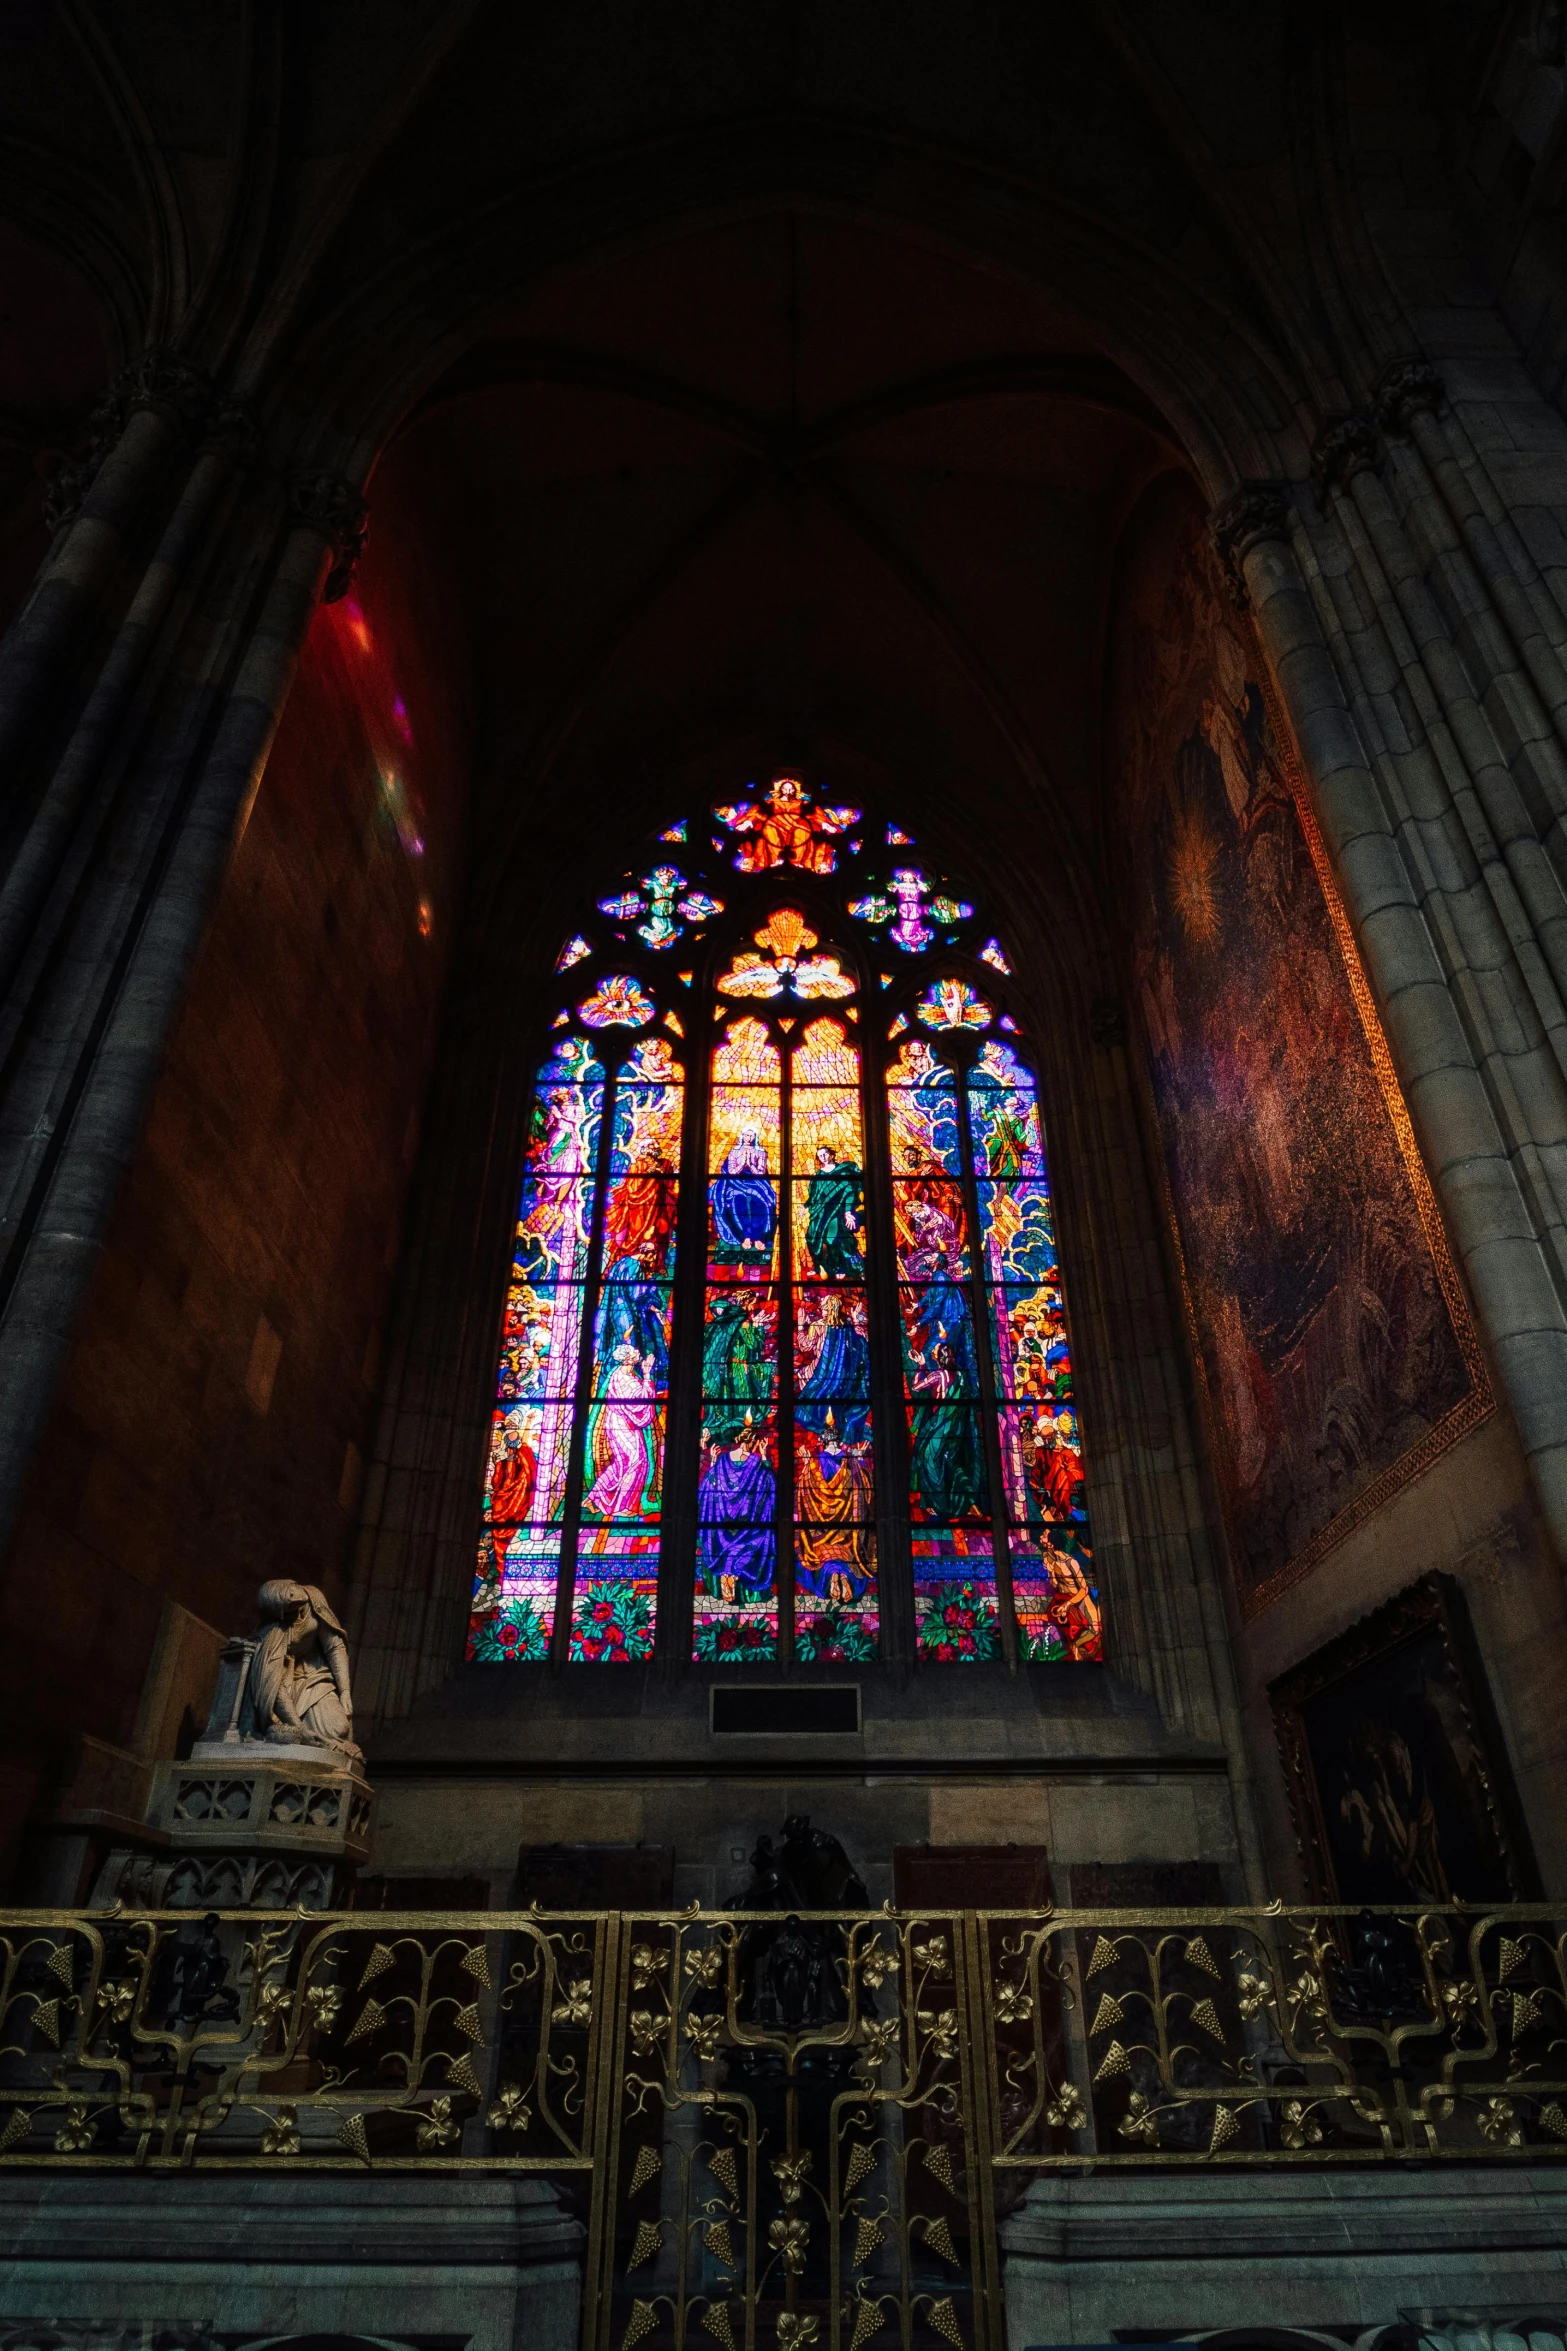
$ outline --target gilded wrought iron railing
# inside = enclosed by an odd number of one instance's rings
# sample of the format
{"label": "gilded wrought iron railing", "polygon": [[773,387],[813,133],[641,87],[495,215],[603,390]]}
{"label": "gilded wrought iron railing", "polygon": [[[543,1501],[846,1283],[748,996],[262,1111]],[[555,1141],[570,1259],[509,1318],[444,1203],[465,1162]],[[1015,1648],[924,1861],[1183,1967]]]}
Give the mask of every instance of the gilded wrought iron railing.
{"label": "gilded wrought iron railing", "polygon": [[896,2336],[903,2351],[997,2351],[1002,2340],[998,2224],[1040,2173],[1081,2167],[1554,2160],[1567,2153],[1567,1921],[1536,1905],[1375,1914],[1330,1910],[744,1913],[12,1913],[0,1917],[0,2165],[171,2170],[240,2168],[529,2172],[549,2175],[584,2229],[584,2351],[860,2351]]}

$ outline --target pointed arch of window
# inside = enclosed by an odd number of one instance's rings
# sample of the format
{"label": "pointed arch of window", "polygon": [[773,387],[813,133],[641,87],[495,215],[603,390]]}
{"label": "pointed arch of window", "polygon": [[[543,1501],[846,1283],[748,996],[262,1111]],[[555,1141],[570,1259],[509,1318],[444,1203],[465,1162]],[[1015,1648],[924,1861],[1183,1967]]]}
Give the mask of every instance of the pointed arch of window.
{"label": "pointed arch of window", "polygon": [[924,1662],[1097,1660],[1101,1635],[1067,1321],[1035,1077],[1001,938],[900,826],[817,801],[798,778],[783,778],[664,830],[563,943],[533,1087],[510,1278],[506,1289],[468,1656],[484,1662],[640,1662],[660,1654],[701,1664],[854,1664],[909,1653]]}

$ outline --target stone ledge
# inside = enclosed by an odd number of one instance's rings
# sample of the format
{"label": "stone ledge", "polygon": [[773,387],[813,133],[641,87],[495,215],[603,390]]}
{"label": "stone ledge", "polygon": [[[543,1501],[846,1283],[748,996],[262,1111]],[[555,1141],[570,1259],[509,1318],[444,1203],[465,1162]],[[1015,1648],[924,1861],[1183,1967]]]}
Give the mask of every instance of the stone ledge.
{"label": "stone ledge", "polygon": [[580,2261],[585,2234],[545,2180],[458,2174],[427,2181],[374,2173],[355,2178],[333,2173],[61,2175],[0,2174],[0,2235],[9,2269],[25,2264],[145,2261],[251,2264],[264,2244],[267,2264],[508,2266]]}
{"label": "stone ledge", "polygon": [[1023,2205],[1001,2225],[1002,2248],[1010,2259],[1052,2262],[1197,2261],[1286,2257],[1567,2248],[1567,2168],[1554,2166],[1352,2169],[1045,2178],[1031,2184]]}

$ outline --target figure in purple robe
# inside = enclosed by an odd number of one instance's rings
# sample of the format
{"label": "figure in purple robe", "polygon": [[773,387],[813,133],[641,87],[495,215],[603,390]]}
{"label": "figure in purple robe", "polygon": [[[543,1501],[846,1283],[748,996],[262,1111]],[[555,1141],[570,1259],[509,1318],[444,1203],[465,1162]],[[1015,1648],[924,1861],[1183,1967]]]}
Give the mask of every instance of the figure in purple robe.
{"label": "figure in purple robe", "polygon": [[698,1577],[700,1590],[708,1597],[730,1600],[769,1593],[773,1586],[776,1556],[776,1480],[763,1438],[748,1429],[729,1447],[712,1447],[699,1489]]}

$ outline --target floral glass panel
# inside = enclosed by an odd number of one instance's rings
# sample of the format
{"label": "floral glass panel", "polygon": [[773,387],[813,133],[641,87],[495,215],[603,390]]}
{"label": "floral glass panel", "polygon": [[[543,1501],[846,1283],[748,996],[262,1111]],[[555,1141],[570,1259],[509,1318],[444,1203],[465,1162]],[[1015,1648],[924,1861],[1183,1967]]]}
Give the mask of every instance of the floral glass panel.
{"label": "floral glass panel", "polygon": [[1020,1654],[1030,1659],[1097,1659],[1103,1653],[1069,1347],[1056,1253],[1054,1224],[1033,1079],[1009,1046],[995,1040],[985,1044],[968,1079],[968,1102],[979,1214],[981,1268],[998,1406],[998,1433]]}
{"label": "floral glass panel", "polygon": [[702,1425],[697,1507],[695,1657],[702,1662],[766,1662],[778,1656],[778,1449],[777,1416],[782,1148],[782,1069],[779,1055],[761,1021],[743,1016],[730,1022],[712,1054],[709,1101],[707,1274],[702,1347]]}

